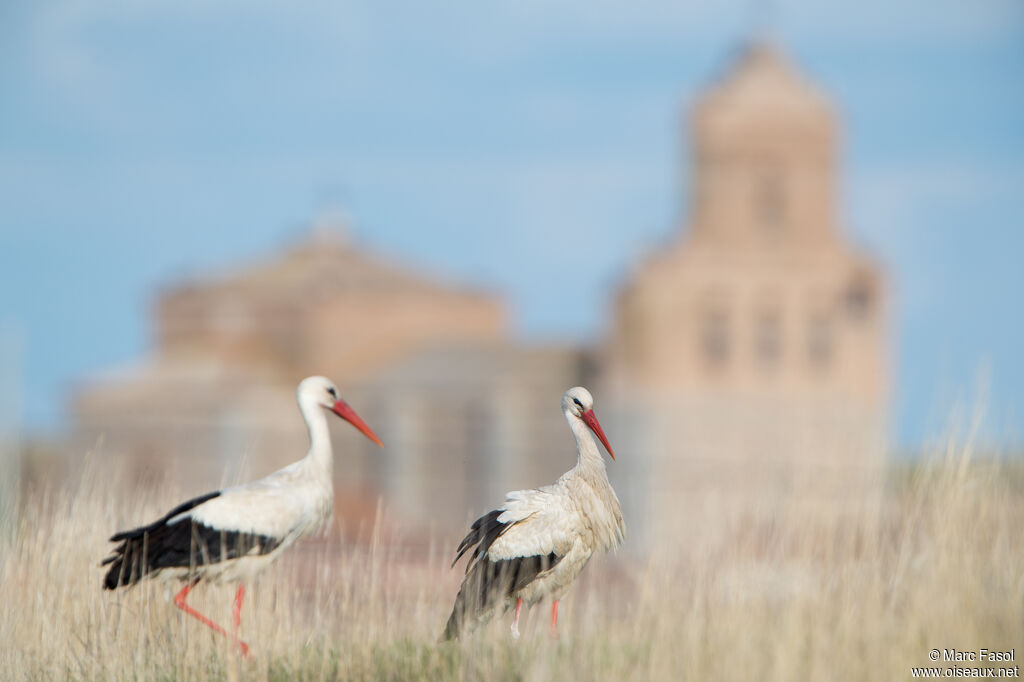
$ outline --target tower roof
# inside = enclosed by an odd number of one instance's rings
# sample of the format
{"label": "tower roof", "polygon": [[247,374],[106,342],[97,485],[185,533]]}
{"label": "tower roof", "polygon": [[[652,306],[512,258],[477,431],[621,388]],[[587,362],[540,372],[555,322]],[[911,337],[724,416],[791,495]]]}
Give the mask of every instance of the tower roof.
{"label": "tower roof", "polygon": [[752,135],[779,133],[786,136],[790,134],[833,135],[835,126],[833,109],[827,97],[796,68],[779,47],[763,39],[748,44],[722,76],[697,102],[693,120],[697,141],[729,140]]}

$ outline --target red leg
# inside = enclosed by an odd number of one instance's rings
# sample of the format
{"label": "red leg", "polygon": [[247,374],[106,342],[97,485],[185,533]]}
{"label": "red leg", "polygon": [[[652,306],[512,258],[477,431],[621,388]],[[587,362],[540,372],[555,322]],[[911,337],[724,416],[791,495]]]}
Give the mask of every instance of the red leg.
{"label": "red leg", "polygon": [[248,655],[249,651],[249,647],[238,637],[241,621],[241,613],[245,590],[244,584],[240,583],[235,597],[233,611],[233,637],[244,655]]}
{"label": "red leg", "polygon": [[236,593],[233,611],[233,618],[236,635],[241,623],[241,613],[245,590],[244,584],[240,584]]}
{"label": "red leg", "polygon": [[[187,614],[198,620],[220,634],[228,637],[228,634],[224,629],[186,603],[186,599],[188,594],[196,583],[194,582],[187,585],[175,596],[174,601],[175,605]],[[248,654],[248,646],[235,638],[244,653]]]}
{"label": "red leg", "polygon": [[551,636],[553,637],[557,637],[557,626],[558,610],[559,600],[554,600],[552,607],[550,628]]}
{"label": "red leg", "polygon": [[520,616],[520,612],[522,607],[522,597],[518,598],[513,621],[511,628],[512,636],[515,640],[519,638],[520,634],[518,627],[518,621]]}
{"label": "red leg", "polygon": [[193,608],[187,604],[186,599],[188,594],[196,583],[192,583],[185,586],[174,598],[175,605],[189,615],[203,623],[215,631],[223,635],[227,636],[227,632],[221,627]]}

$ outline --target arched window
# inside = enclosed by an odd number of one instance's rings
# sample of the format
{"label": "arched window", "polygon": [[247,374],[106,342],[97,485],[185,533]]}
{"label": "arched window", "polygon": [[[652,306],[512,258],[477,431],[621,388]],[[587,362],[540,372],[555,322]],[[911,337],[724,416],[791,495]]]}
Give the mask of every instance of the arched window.
{"label": "arched window", "polygon": [[703,359],[706,365],[711,368],[720,368],[728,362],[730,351],[729,319],[724,307],[715,305],[707,308],[703,311],[700,327],[700,337],[699,341]]}
{"label": "arched window", "polygon": [[807,345],[810,364],[819,369],[824,369],[831,363],[834,352],[834,342],[832,325],[828,316],[822,313],[814,313],[809,320],[808,327]]}
{"label": "arched window", "polygon": [[844,294],[844,305],[848,316],[852,319],[859,322],[868,319],[873,313],[875,302],[874,287],[869,277],[864,275],[858,275],[849,283]]}

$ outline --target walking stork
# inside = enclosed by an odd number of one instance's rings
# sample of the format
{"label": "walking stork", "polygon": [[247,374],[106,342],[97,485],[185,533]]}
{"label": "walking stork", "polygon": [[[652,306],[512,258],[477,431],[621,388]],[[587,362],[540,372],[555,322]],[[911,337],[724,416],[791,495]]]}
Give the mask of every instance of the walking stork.
{"label": "walking stork", "polygon": [[504,505],[477,519],[459,546],[453,567],[462,555],[472,550],[463,581],[441,639],[450,640],[516,605],[511,630],[513,638],[519,638],[518,620],[524,601],[529,605],[548,597],[553,600],[550,625],[552,635],[556,634],[559,601],[595,552],[615,549],[624,538],[625,528],[619,501],[608,479],[603,459],[592,433],[596,435],[614,460],[614,453],[593,411],[593,398],[585,388],[575,387],[564,393],[562,409],[577,443],[578,463],[552,485],[507,493]]}
{"label": "walking stork", "polygon": [[212,492],[180,504],[154,523],[115,534],[109,541],[119,543],[102,565],[111,565],[104,579],[104,588],[112,590],[155,577],[186,582],[173,600],[178,608],[225,636],[228,632],[186,603],[187,596],[200,580],[238,582],[233,611],[234,631],[231,637],[246,654],[249,647],[238,638],[245,581],[264,568],[294,542],[322,530],[333,511],[332,450],[325,409],[346,420],[381,447],[381,441],[348,404],[339,398],[336,386],[326,377],[312,376],[300,382],[297,392],[298,405],[309,432],[310,447],[306,457],[257,481]]}

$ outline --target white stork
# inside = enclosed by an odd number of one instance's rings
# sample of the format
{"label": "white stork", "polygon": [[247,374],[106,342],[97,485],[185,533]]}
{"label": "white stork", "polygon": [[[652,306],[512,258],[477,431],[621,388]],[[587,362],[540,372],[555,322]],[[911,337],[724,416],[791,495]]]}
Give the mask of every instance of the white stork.
{"label": "white stork", "polygon": [[269,564],[294,541],[322,530],[333,511],[332,450],[325,409],[348,421],[379,446],[383,444],[350,406],[339,398],[336,386],[326,377],[314,376],[300,382],[297,392],[298,405],[309,431],[310,449],[304,458],[257,481],[208,493],[178,505],[155,523],[115,534],[109,540],[120,543],[102,564],[111,564],[103,584],[109,591],[154,577],[186,582],[173,601],[180,609],[226,637],[225,630],[186,603],[187,595],[199,580],[239,582],[233,608],[234,640],[245,654],[249,647],[237,637],[244,594],[244,581]]}
{"label": "white stork", "polygon": [[614,454],[593,411],[593,398],[585,388],[575,387],[564,393],[562,409],[577,443],[578,459],[576,466],[561,476],[553,485],[507,493],[504,505],[477,519],[459,546],[453,566],[465,552],[473,549],[466,568],[466,573],[442,638],[446,640],[458,638],[462,632],[490,619],[497,612],[505,612],[515,604],[515,614],[511,627],[512,637],[519,638],[518,621],[524,600],[529,605],[548,597],[552,598],[551,633],[556,635],[558,603],[594,553],[616,548],[624,538],[625,528],[619,501],[608,480],[603,458],[591,433],[596,434],[614,460]]}

